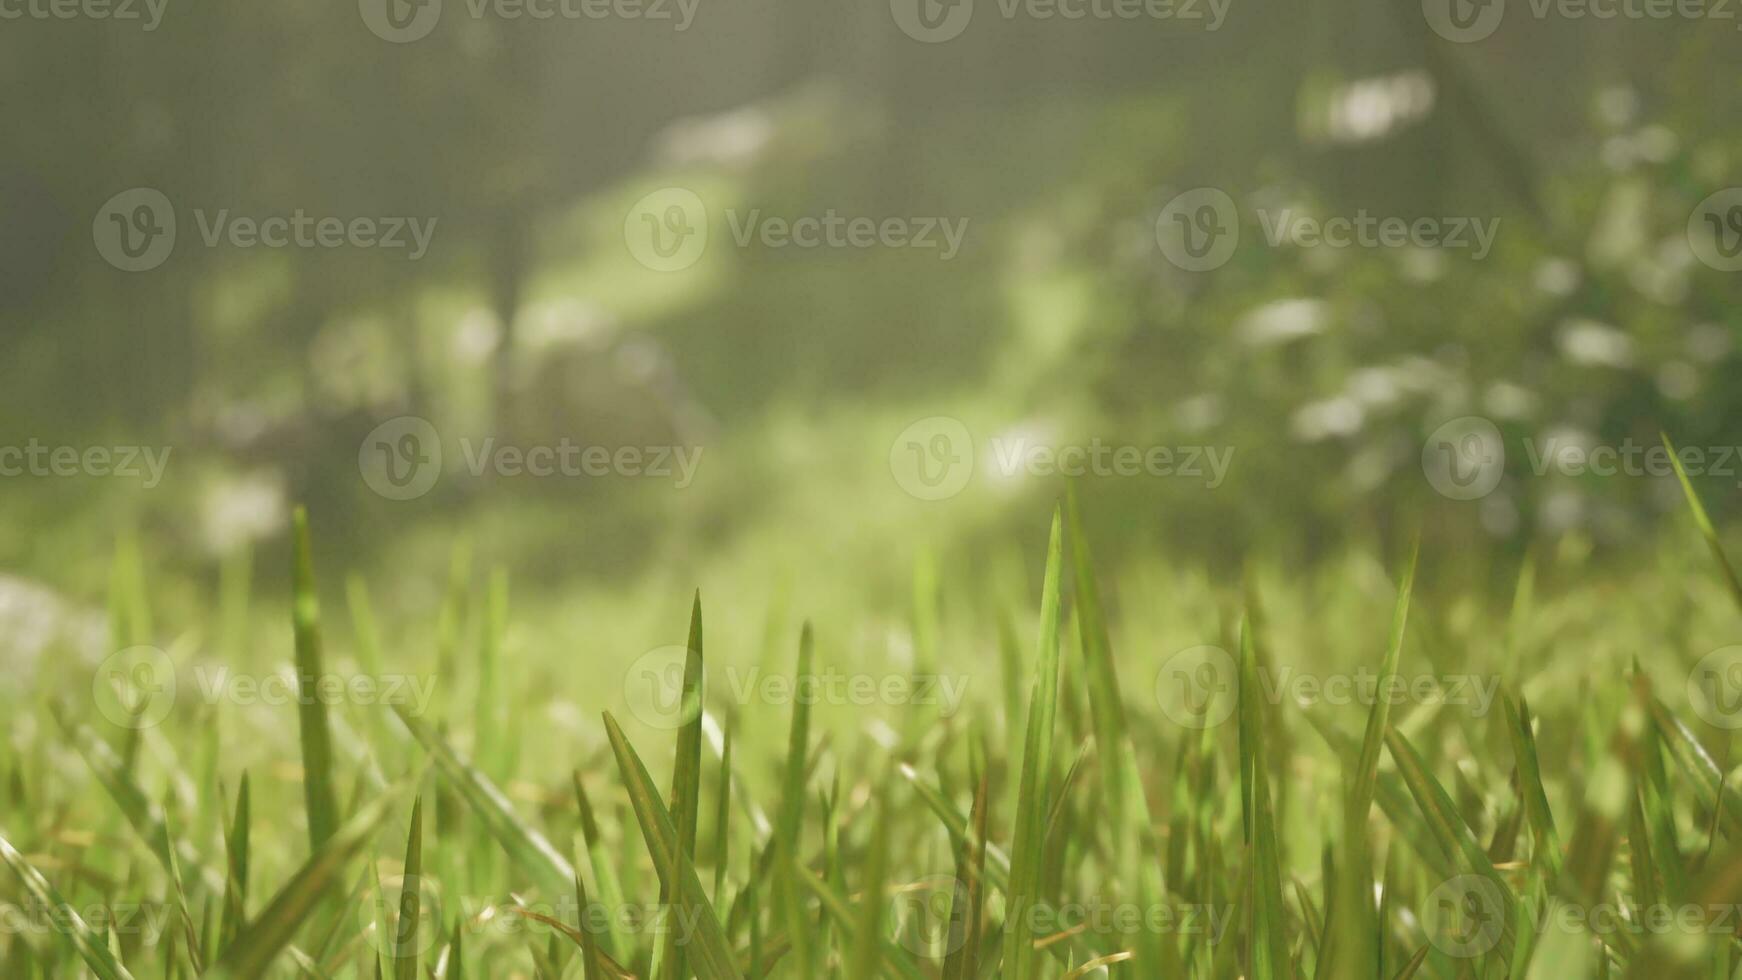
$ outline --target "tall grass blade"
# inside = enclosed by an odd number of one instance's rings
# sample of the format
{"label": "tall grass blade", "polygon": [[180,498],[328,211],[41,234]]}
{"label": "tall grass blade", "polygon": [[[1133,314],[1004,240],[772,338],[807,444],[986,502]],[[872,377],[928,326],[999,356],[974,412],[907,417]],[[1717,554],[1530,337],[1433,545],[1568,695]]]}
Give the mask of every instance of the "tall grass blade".
{"label": "tall grass blade", "polygon": [[659,797],[654,783],[613,717],[606,711],[604,719],[609,738],[645,840],[662,883],[667,884],[678,906],[694,924],[696,935],[690,937],[693,967],[700,980],[738,980],[741,975],[725,939],[720,922],[700,883],[693,865],[681,849],[677,829]]}
{"label": "tall grass blade", "polygon": [[293,622],[298,693],[298,712],[302,754],[304,788],[310,850],[315,853],[332,836],[340,822],[334,785],[335,769],[326,703],[314,693],[325,677],[317,595],[307,511],[299,505],[293,514]]}
{"label": "tall grass blade", "polygon": [[1056,508],[1049,537],[1042,595],[1037,658],[1021,757],[1021,773],[1014,808],[1015,830],[1011,853],[1011,872],[1007,903],[1004,961],[1005,975],[1015,980],[1027,980],[1038,975],[1039,962],[1029,909],[1041,900],[1040,887],[1046,817],[1050,811],[1054,725],[1059,695],[1059,667],[1060,583],[1062,515]]}
{"label": "tall grass blade", "polygon": [[256,918],[244,928],[204,980],[254,980],[265,975],[280,952],[286,947],[319,903],[341,879],[346,867],[369,844],[399,795],[397,790],[388,792],[366,806],[324,843],[280,890]]}

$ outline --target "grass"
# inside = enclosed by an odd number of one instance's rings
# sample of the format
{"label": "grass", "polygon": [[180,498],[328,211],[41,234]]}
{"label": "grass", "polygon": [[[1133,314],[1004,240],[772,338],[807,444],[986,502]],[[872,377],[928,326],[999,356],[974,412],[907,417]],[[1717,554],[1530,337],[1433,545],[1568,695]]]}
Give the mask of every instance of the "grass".
{"label": "grass", "polygon": [[[399,643],[359,578],[344,579],[354,649],[334,659],[324,645],[307,516],[294,520],[291,691],[318,692],[329,679],[427,672],[444,684],[429,704],[382,704],[353,690],[274,705],[199,697],[197,642],[167,641],[178,679],[126,674],[133,714],[103,712],[73,665],[16,702],[0,807],[0,970],[7,978],[457,978],[1069,977],[1309,978],[1742,977],[1742,789],[1730,720],[1695,664],[1734,633],[1742,601],[1721,540],[1684,476],[1693,528],[1717,564],[1685,560],[1692,534],[1650,566],[1616,577],[1571,548],[1544,549],[1523,565],[1509,610],[1447,576],[1414,544],[1386,569],[1364,554],[1295,579],[1255,563],[1234,587],[1156,564],[1112,575],[1097,564],[1074,491],[1053,516],[1032,594],[988,596],[922,548],[902,626],[910,660],[848,641],[850,609],[803,624],[789,646],[775,617],[731,595],[692,599],[681,664],[647,677],[589,649],[526,653],[501,570],[474,588],[465,546],[447,577],[429,654]],[[117,647],[156,639],[148,576],[132,541],[123,541],[114,568],[110,631]],[[260,607],[225,566],[221,662],[238,671],[260,667],[236,649],[235,610]],[[916,693],[931,674],[965,677],[970,695],[957,713]],[[665,724],[639,717],[631,687],[647,679],[677,708]],[[606,708],[596,721],[548,722],[579,688]],[[177,703],[160,724],[142,723],[166,689]],[[1454,697],[1460,677],[1492,699]],[[873,683],[828,686],[845,669]],[[1208,644],[1184,670],[1175,652]]]}

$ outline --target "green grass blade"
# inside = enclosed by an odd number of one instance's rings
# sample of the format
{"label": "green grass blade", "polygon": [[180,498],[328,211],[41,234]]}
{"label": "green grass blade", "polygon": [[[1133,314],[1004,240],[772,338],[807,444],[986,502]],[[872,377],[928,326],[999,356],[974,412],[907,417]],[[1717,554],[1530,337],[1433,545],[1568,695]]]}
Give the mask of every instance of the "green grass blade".
{"label": "green grass blade", "polygon": [[326,703],[312,694],[324,676],[318,601],[306,508],[298,505],[293,516],[293,625],[295,641],[295,659],[299,696],[298,712],[310,852],[318,851],[340,824],[335,787],[335,768]]}
{"label": "green grass blade", "polygon": [[545,838],[516,814],[507,798],[488,777],[458,757],[444,739],[403,705],[394,705],[398,717],[435,762],[437,768],[483,823],[491,835],[520,869],[531,876],[547,894],[554,897],[572,890],[573,868]]}
{"label": "green grass blade", "polygon": [[[621,909],[627,907],[622,887],[611,863],[611,856],[602,838],[590,798],[585,789],[580,771],[576,769],[573,773],[573,785],[580,816],[583,842],[599,896],[606,909]],[[607,917],[607,929],[611,940],[607,953],[621,960],[627,961],[633,958],[635,947],[634,938],[621,916],[612,915]]]}
{"label": "green grass blade", "polygon": [[1542,780],[1540,759],[1537,750],[1529,706],[1521,694],[1516,702],[1509,693],[1502,692],[1501,699],[1506,726],[1512,745],[1524,807],[1535,839],[1534,859],[1551,880],[1559,876],[1561,859],[1560,844]]}
{"label": "green grass blade", "polygon": [[280,890],[256,918],[244,928],[204,980],[254,980],[265,975],[277,955],[284,949],[330,889],[339,882],[348,864],[367,847],[399,794],[390,790],[364,808],[324,843]]}
{"label": "green grass blade", "polygon": [[395,925],[394,944],[394,980],[418,980],[418,930],[420,926],[422,867],[422,798],[420,794],[414,801],[407,837],[406,853],[402,873],[398,917]]}
{"label": "green grass blade", "polygon": [[1492,884],[1503,905],[1504,934],[1499,954],[1503,961],[1511,953],[1512,925],[1517,899],[1510,886],[1494,867],[1480,843],[1458,812],[1452,800],[1438,781],[1427,769],[1422,759],[1402,733],[1394,727],[1387,732],[1387,745],[1402,777],[1415,799],[1418,807],[1440,847],[1453,860],[1461,859],[1463,872],[1481,876]]}
{"label": "green grass blade", "polygon": [[606,711],[604,718],[609,738],[645,840],[662,883],[668,883],[677,905],[694,921],[697,932],[689,941],[693,967],[700,980],[738,980],[741,976],[724,936],[719,920],[705,894],[691,862],[681,849],[677,829],[659,797],[654,783],[613,717]]}
{"label": "green grass blade", "polygon": [[133,980],[132,976],[109,949],[103,937],[89,926],[38,870],[17,851],[4,836],[0,836],[0,857],[18,877],[36,902],[54,917],[55,931],[65,938],[99,980]]}
{"label": "green grass blade", "polygon": [[169,832],[163,808],[148,797],[135,779],[132,769],[120,755],[89,726],[73,721],[63,706],[56,704],[51,707],[51,713],[67,739],[74,747],[132,828],[168,874],[173,872],[177,858],[199,870],[203,884],[216,889],[221,881],[213,870],[206,868],[190,845],[178,842]]}
{"label": "green grass blade", "polygon": [[[1370,713],[1354,778],[1350,801],[1350,810],[1358,820],[1364,820],[1373,799],[1380,758],[1389,726],[1390,698],[1377,698]],[[1403,641],[1420,549],[1419,536],[1413,544],[1396,599],[1387,646],[1379,676],[1379,683],[1383,685],[1398,672]]]}
{"label": "green grass blade", "polygon": [[1046,818],[1050,810],[1054,727],[1059,695],[1059,631],[1060,619],[1061,513],[1055,509],[1049,540],[1042,596],[1037,659],[1022,752],[1021,772],[1014,810],[1016,824],[1011,853],[1012,868],[1008,893],[1004,955],[1004,974],[1015,980],[1028,980],[1038,974],[1039,960],[1028,910],[1043,897],[1039,894]]}
{"label": "green grass blade", "polygon": [[226,878],[217,954],[229,947],[246,920],[246,904],[250,859],[251,790],[248,772],[244,771],[240,780],[233,817],[225,832],[226,862]]}
{"label": "green grass blade", "polygon": [[1661,437],[1697,527],[1720,570],[1731,596],[1738,608],[1742,610],[1742,582],[1727,557],[1718,535],[1683,466],[1667,434],[1663,433]]}
{"label": "green grass blade", "polygon": [[583,980],[604,980],[605,973],[597,943],[597,939],[592,929],[588,927],[591,917],[590,913],[592,906],[581,877],[577,872],[575,879],[575,888],[581,923],[579,931],[581,938],[583,970]]}
{"label": "green grass blade", "polygon": [[730,828],[730,811],[732,791],[732,760],[733,726],[729,718],[723,730],[716,803],[713,818],[713,840],[712,849],[715,864],[712,897],[717,907],[725,907],[726,874],[728,869],[730,850],[729,836]]}
{"label": "green grass blade", "polygon": [[[702,610],[699,589],[694,597],[688,635],[681,699],[681,717],[683,721],[678,733],[669,804],[678,835],[678,845],[687,859],[694,862],[699,818],[700,773],[703,715],[703,683],[704,675]],[[666,932],[657,976],[677,980],[685,979],[685,952],[676,930]],[[671,906],[674,891],[662,885],[660,903]]]}
{"label": "green grass blade", "polygon": [[[775,827],[774,858],[778,862],[776,903],[783,918],[792,944],[791,960],[804,970],[811,963],[809,930],[804,911],[804,897],[792,871],[799,863],[808,766],[810,714],[810,699],[795,698],[792,705],[779,811]],[[811,673],[814,659],[814,633],[811,623],[806,620],[801,629],[797,666],[794,681],[796,690]]]}
{"label": "green grass blade", "polygon": [[943,970],[943,980],[971,980],[977,976],[984,911],[989,779],[983,770],[979,775],[971,811],[971,833],[962,836],[957,862],[957,886],[953,889],[948,947]]}
{"label": "green grass blade", "polygon": [[1258,678],[1257,658],[1250,621],[1243,621],[1240,628],[1241,645],[1239,715],[1241,770],[1250,781],[1249,803],[1252,809],[1247,823],[1252,831],[1249,886],[1253,902],[1250,959],[1253,980],[1272,980],[1293,977],[1293,968],[1287,952],[1280,853],[1270,795],[1270,763],[1265,740],[1266,721],[1262,707],[1265,703]]}

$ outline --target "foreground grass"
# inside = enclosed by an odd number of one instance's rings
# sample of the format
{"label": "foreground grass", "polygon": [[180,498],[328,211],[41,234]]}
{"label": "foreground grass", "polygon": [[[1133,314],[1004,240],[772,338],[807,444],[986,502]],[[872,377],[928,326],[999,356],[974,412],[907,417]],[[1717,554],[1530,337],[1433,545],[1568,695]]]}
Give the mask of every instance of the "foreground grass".
{"label": "foreground grass", "polygon": [[[870,656],[833,638],[849,625],[828,620],[773,634],[756,652],[711,650],[704,602],[631,664],[552,651],[534,677],[502,653],[510,616],[508,580],[453,574],[431,652],[399,649],[378,625],[362,581],[345,589],[348,637],[330,637],[302,515],[295,522],[294,662],[280,674],[214,676],[193,641],[156,648],[146,580],[123,555],[111,601],[112,656],[95,673],[68,664],[16,703],[0,807],[0,973],[7,977],[816,977],[1435,977],[1742,977],[1742,780],[1730,775],[1742,712],[1742,658],[1727,653],[1742,593],[1691,487],[1692,516],[1717,565],[1672,556],[1619,589],[1581,582],[1579,556],[1552,552],[1526,564],[1504,617],[1472,595],[1415,593],[1436,557],[1408,552],[1388,572],[1367,557],[1300,582],[1256,566],[1236,590],[1150,568],[1104,590],[1073,499],[1052,520],[1031,617],[919,565],[900,656]],[[569,729],[548,724],[557,676],[612,708]]]}

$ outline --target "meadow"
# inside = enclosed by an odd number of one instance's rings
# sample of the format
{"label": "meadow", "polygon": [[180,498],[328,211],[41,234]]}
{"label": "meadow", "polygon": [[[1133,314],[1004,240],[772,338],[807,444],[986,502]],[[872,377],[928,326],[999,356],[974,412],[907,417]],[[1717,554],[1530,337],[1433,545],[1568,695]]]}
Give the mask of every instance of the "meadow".
{"label": "meadow", "polygon": [[8,978],[733,977],[1736,977],[1742,953],[1742,788],[1733,776],[1742,652],[1731,643],[1742,594],[1717,532],[1684,475],[1688,517],[1650,558],[1618,571],[1572,541],[1525,556],[1508,601],[1496,603],[1453,574],[1459,556],[1355,549],[1304,574],[1256,557],[1233,579],[1154,558],[1098,568],[1073,488],[1029,561],[979,573],[1011,587],[975,589],[970,570],[920,561],[892,643],[855,641],[850,609],[773,611],[708,593],[628,658],[547,648],[515,628],[506,574],[478,575],[457,551],[436,622],[420,632],[376,614],[365,579],[314,567],[305,512],[297,511],[291,601],[251,610],[245,577],[216,612],[292,636],[291,663],[223,657],[222,630],[164,640],[154,626],[151,581],[136,550],[117,550],[107,627],[114,650],[94,671],[77,657],[45,658],[38,697],[13,691],[0,850],[7,865],[0,947]]}

